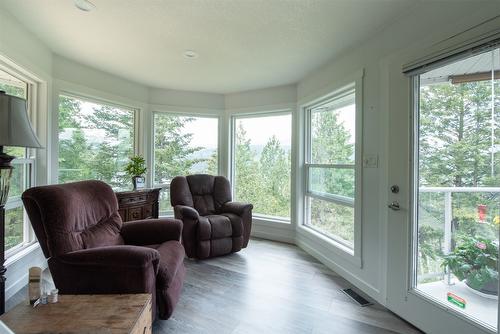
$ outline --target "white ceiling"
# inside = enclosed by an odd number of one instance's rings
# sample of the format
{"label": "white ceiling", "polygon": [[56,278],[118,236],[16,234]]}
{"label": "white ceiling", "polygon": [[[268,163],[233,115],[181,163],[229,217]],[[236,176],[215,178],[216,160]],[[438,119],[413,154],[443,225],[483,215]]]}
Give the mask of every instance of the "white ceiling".
{"label": "white ceiling", "polygon": [[[75,8],[72,0],[2,0],[0,4],[43,41],[55,53],[93,67],[151,87],[219,93],[226,93],[293,83],[350,47],[369,38],[412,8],[416,0],[91,0],[98,8],[86,13]],[[182,54],[186,49],[195,50],[200,56],[195,59],[185,59]]]}

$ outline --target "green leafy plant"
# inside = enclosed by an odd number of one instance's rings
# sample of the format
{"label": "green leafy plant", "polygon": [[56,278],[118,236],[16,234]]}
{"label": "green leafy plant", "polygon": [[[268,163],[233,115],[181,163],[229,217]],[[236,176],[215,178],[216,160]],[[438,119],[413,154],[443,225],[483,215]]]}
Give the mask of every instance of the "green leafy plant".
{"label": "green leafy plant", "polygon": [[139,156],[134,156],[132,157],[131,157],[129,162],[125,167],[125,172],[129,175],[133,177],[136,176],[141,176],[145,174],[147,169],[146,167],[145,160],[143,157]]}
{"label": "green leafy plant", "polygon": [[445,267],[447,266],[460,281],[466,280],[466,284],[475,290],[482,291],[485,286],[498,281],[498,246],[492,240],[484,238],[463,237],[459,240],[458,244],[452,252],[445,256],[441,266]]}

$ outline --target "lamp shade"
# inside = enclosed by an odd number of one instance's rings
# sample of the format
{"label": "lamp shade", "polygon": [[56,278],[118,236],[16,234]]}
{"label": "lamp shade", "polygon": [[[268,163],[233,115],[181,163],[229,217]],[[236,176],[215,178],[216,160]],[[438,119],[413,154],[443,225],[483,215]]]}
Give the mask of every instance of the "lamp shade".
{"label": "lamp shade", "polygon": [[8,95],[4,92],[0,90],[0,146],[14,146],[21,147],[40,148],[42,147],[31,126],[27,113],[26,100],[18,97]]}

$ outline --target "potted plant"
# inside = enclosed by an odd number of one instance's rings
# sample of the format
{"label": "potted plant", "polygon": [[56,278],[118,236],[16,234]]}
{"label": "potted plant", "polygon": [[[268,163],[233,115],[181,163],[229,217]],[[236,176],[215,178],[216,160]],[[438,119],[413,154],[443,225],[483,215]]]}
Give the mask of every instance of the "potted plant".
{"label": "potted plant", "polygon": [[145,181],[144,175],[147,169],[146,167],[145,160],[142,156],[134,156],[129,159],[130,160],[126,166],[125,171],[128,175],[132,177],[133,189],[136,190],[144,187]]}
{"label": "potted plant", "polygon": [[451,272],[461,281],[465,281],[465,284],[469,287],[484,294],[492,296],[498,296],[498,245],[490,239],[484,238],[463,237],[459,239],[459,243],[452,252],[444,256],[442,267],[448,267]]}

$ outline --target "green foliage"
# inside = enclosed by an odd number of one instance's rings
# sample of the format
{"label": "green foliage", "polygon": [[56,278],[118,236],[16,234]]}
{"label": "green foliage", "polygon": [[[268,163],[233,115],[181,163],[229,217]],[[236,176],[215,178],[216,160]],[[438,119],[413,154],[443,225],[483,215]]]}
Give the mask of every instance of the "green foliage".
{"label": "green foliage", "polygon": [[[479,81],[470,83],[454,84],[449,83],[430,85],[421,88],[420,97],[420,169],[421,185],[430,186],[491,186],[500,184],[500,172],[492,177],[491,172],[491,156],[489,152],[491,144],[491,81]],[[500,104],[500,85],[496,84],[496,105]],[[500,144],[500,136],[496,136],[496,144]],[[500,160],[497,156],[496,165],[500,164]],[[497,111],[497,118],[500,116]]]}
{"label": "green foliage", "polygon": [[252,145],[251,140],[247,138],[247,134],[241,122],[236,130],[235,157],[235,199],[238,201],[248,202],[254,204],[254,212],[270,216],[281,217],[290,217],[290,152],[285,150],[276,136],[271,136],[259,154],[258,149],[252,149]]}
{"label": "green foliage", "polygon": [[147,168],[146,167],[145,159],[141,156],[132,156],[134,157],[130,157],[130,159],[129,163],[125,166],[125,170],[128,175],[132,177],[137,176],[143,176],[146,172]]}
{"label": "green foliage", "polygon": [[5,211],[5,251],[23,242],[23,207],[16,207],[18,208],[9,209]]}
{"label": "green foliage", "polygon": [[[491,161],[491,80],[457,84],[445,83],[422,86],[420,92],[420,164],[419,168],[420,186],[435,187],[467,187],[498,186],[500,182],[500,156],[498,152]],[[471,237],[487,240],[498,240],[498,228],[492,224],[494,217],[500,214],[500,195],[496,193],[452,193],[453,234],[452,247]],[[419,274],[436,273],[443,262],[442,239],[444,220],[444,194],[420,193],[419,205]],[[477,208],[479,204],[486,205],[488,212],[484,223],[478,223]],[[500,105],[500,85],[495,81],[495,105]],[[494,144],[500,144],[500,133],[497,126],[494,131]],[[500,118],[500,109],[496,108],[496,119]],[[454,267],[452,271],[458,277],[461,273],[455,273],[458,268]],[[492,173],[492,163],[494,168]]]}
{"label": "green foliage", "polygon": [[116,189],[123,189],[130,186],[130,180],[123,172],[128,159],[133,153],[134,115],[133,111],[100,104],[92,104],[92,111],[84,110],[84,102],[75,98],[60,95],[59,102],[59,182],[63,183],[88,179],[98,179],[106,182]]}
{"label": "green foliage", "polygon": [[3,91],[8,95],[19,97],[25,99],[26,97],[26,88],[23,88],[9,84],[4,83],[0,82],[0,91]]}
{"label": "green foliage", "polygon": [[[189,147],[194,134],[188,133],[184,133],[184,127],[187,123],[191,122],[195,119],[191,117],[182,117],[165,114],[156,114],[155,117],[154,141],[155,173],[154,177],[155,183],[162,184],[169,183],[172,178],[179,175],[186,175],[191,174],[194,167],[197,164],[206,162],[206,159],[196,158],[192,157],[204,147]],[[211,172],[217,173],[217,152],[214,152],[208,164]]]}
{"label": "green foliage", "polygon": [[339,120],[338,110],[334,108],[328,110],[322,110],[318,112],[314,112],[311,116],[312,140],[312,157],[311,161],[314,163],[354,163],[354,145],[348,142],[351,138],[350,132],[346,129],[344,124]]}
{"label": "green foliage", "polygon": [[443,267],[448,267],[459,280],[467,280],[467,284],[474,289],[481,290],[487,284],[494,280],[498,280],[498,271],[497,267],[498,261],[498,246],[494,244],[491,240],[483,238],[477,238],[470,236],[464,236],[460,238],[459,243],[451,253],[444,256]]}
{"label": "green foliage", "polygon": [[[312,163],[341,163],[354,164],[355,146],[350,142],[355,138],[351,138],[351,134],[343,123],[339,120],[338,109],[335,107],[314,113],[311,120],[312,132]],[[310,224],[325,233],[339,237],[352,244],[354,240],[354,212],[352,208],[317,199],[311,199],[310,214]],[[313,187],[318,187],[317,191],[354,198],[355,181],[354,176],[354,170],[349,169],[323,168],[317,171],[323,175],[315,183],[315,169],[311,178]]]}

